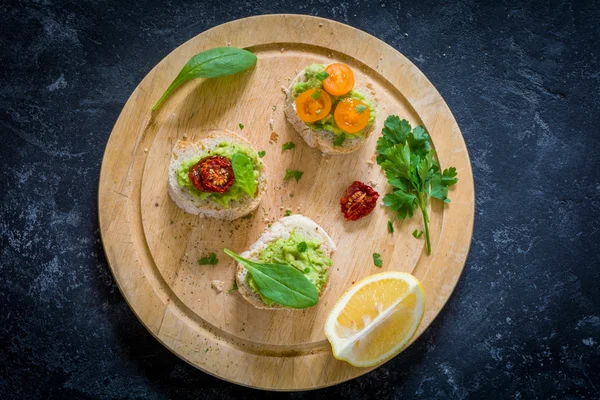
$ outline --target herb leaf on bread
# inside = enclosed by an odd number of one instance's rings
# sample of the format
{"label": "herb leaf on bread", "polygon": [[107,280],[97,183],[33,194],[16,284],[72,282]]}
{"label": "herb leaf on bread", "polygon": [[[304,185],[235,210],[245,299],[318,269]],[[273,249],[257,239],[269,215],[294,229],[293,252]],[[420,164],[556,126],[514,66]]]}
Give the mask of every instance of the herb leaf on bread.
{"label": "herb leaf on bread", "polygon": [[250,160],[247,156],[241,153],[235,153],[232,158],[232,167],[234,172],[235,178],[238,184],[242,189],[246,193],[253,197],[255,196],[256,188],[256,182],[254,173],[254,169]]}
{"label": "herb leaf on bread", "polygon": [[225,248],[223,251],[246,268],[252,277],[257,288],[263,296],[280,305],[286,307],[301,309],[310,307],[316,305],[319,299],[317,290],[314,284],[310,282],[302,272],[292,266],[284,264],[278,264],[260,263],[249,260],[238,255]]}

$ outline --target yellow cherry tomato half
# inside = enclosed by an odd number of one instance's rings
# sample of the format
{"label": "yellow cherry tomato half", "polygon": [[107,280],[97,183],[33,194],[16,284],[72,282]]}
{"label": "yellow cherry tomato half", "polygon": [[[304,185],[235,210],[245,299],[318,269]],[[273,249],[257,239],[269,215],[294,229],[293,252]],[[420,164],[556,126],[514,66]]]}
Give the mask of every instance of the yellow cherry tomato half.
{"label": "yellow cherry tomato half", "polygon": [[368,124],[370,116],[370,109],[367,104],[357,99],[349,98],[341,100],[336,107],[334,113],[334,119],[338,127],[343,131],[347,133],[356,133],[365,128]]}
{"label": "yellow cherry tomato half", "polygon": [[337,96],[341,96],[346,94],[352,90],[355,84],[353,71],[347,65],[339,63],[335,63],[328,66],[325,70],[328,74],[327,78],[323,80],[323,88],[332,95]]}
{"label": "yellow cherry tomato half", "polygon": [[329,113],[330,113],[332,104],[331,98],[328,93],[321,89],[313,88],[300,94],[296,99],[296,111],[299,118],[305,122],[314,122],[326,118]]}

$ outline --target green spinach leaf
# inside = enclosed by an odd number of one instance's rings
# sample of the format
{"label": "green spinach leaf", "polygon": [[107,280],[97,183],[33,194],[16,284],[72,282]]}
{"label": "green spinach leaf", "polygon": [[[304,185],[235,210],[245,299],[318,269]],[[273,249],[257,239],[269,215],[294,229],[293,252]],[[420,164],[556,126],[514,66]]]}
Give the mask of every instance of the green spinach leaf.
{"label": "green spinach leaf", "polygon": [[156,111],[170,94],[179,86],[186,81],[197,78],[213,78],[235,74],[246,70],[255,65],[257,61],[257,56],[247,50],[231,47],[220,47],[211,49],[197,54],[190,59],[183,68],[152,109],[152,111]]}
{"label": "green spinach leaf", "polygon": [[227,249],[223,249],[225,253],[247,268],[257,288],[263,296],[276,303],[282,306],[293,308],[305,308],[313,306],[317,304],[319,299],[317,289],[305,276],[301,271],[289,265],[281,264],[276,264],[258,263],[244,258],[234,253]]}

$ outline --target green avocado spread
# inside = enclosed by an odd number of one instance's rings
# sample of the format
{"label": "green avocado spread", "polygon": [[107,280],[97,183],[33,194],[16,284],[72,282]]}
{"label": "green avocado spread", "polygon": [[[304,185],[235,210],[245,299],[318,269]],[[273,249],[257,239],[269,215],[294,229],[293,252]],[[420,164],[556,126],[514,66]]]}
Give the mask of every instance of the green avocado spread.
{"label": "green avocado spread", "polygon": [[[305,238],[302,234],[292,231],[289,237],[279,239],[270,243],[262,250],[258,256],[258,261],[262,263],[287,264],[303,272],[310,282],[314,284],[319,294],[323,286],[327,281],[328,277],[328,270],[332,263],[331,258],[327,257],[321,249],[322,242],[318,240],[312,240]],[[253,291],[258,294],[263,301],[269,305],[274,303],[260,294],[256,287],[251,275],[247,273],[246,278]],[[304,241],[306,244],[306,249],[301,252],[298,245]]]}
{"label": "green avocado spread", "polygon": [[228,158],[230,161],[235,153],[241,153],[247,156],[250,160],[253,166],[255,179],[257,179],[263,166],[256,152],[248,147],[235,143],[225,141],[218,144],[215,148],[203,152],[192,158],[182,161],[177,170],[177,180],[179,185],[187,190],[193,196],[200,199],[209,199],[228,209],[230,201],[237,201],[249,195],[239,186],[237,180],[225,193],[203,192],[195,188],[191,182],[188,175],[189,169],[200,160],[208,156],[217,155]]}
{"label": "green avocado spread", "polygon": [[[317,78],[317,74],[325,71],[325,65],[319,64],[312,64],[304,70],[306,81],[295,83],[292,88],[292,94],[296,97],[305,91],[314,88],[322,89],[322,81]],[[335,104],[340,100],[347,98],[351,98],[359,100],[363,102],[369,106],[370,115],[367,127],[371,126],[374,122],[376,117],[376,111],[372,101],[361,92],[357,90],[351,90],[348,94],[338,97],[330,95],[332,99],[332,111],[335,109]],[[335,123],[332,112],[326,118],[315,122],[305,124],[312,130],[324,129],[332,132],[337,135],[341,135],[343,132]],[[347,134],[350,138],[363,135],[363,131],[352,134]]]}

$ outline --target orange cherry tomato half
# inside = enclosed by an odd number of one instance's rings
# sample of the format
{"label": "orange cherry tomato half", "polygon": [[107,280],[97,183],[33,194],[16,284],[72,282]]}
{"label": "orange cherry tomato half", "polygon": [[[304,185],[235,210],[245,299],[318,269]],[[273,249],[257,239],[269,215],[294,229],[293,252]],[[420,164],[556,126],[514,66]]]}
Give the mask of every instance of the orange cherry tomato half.
{"label": "orange cherry tomato half", "polygon": [[337,96],[341,96],[346,94],[352,90],[354,86],[354,75],[351,69],[347,65],[339,63],[335,63],[328,66],[325,71],[329,74],[327,78],[323,80],[323,88],[332,95]]}
{"label": "orange cherry tomato half", "polygon": [[330,112],[332,104],[331,97],[323,89],[312,88],[300,94],[296,99],[296,111],[299,118],[305,122],[314,122],[326,118]]}
{"label": "orange cherry tomato half", "polygon": [[341,100],[336,107],[334,114],[334,119],[338,127],[343,131],[347,133],[356,133],[365,128],[368,124],[370,116],[370,109],[367,104],[359,100],[351,98],[347,98]]}

